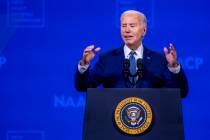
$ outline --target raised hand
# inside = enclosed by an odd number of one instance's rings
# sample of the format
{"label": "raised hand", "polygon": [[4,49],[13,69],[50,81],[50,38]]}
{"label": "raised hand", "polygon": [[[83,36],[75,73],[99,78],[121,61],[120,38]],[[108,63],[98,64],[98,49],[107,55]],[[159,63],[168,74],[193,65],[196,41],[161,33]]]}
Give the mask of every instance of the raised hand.
{"label": "raised hand", "polygon": [[166,59],[168,63],[168,66],[171,67],[177,67],[178,65],[177,60],[177,56],[176,51],[173,45],[173,44],[170,43],[169,45],[169,49],[171,50],[169,50],[165,47],[164,46],[164,51]]}
{"label": "raised hand", "polygon": [[85,65],[89,64],[90,62],[95,56],[98,51],[100,51],[100,48],[98,47],[94,49],[94,45],[89,45],[91,46],[86,47],[84,51],[83,52],[83,57],[81,61],[80,60],[80,65],[84,66]]}

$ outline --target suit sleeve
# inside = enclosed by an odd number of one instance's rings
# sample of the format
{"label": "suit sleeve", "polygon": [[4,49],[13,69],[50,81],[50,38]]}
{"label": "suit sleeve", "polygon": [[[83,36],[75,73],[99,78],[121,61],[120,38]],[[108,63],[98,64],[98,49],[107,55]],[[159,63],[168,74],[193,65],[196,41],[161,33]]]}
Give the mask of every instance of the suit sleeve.
{"label": "suit sleeve", "polygon": [[82,92],[86,92],[88,88],[95,88],[100,84],[102,83],[103,79],[104,66],[103,63],[103,56],[101,55],[100,54],[99,59],[93,68],[91,68],[89,67],[82,75],[78,70],[78,68],[76,71],[74,77],[74,82],[76,90]]}
{"label": "suit sleeve", "polygon": [[181,65],[180,72],[176,74],[170,71],[167,67],[167,63],[165,60],[164,66],[165,64],[165,68],[163,73],[164,81],[164,87],[169,88],[180,88],[181,97],[184,98],[187,96],[188,92],[189,88],[188,90],[188,81],[183,69]]}

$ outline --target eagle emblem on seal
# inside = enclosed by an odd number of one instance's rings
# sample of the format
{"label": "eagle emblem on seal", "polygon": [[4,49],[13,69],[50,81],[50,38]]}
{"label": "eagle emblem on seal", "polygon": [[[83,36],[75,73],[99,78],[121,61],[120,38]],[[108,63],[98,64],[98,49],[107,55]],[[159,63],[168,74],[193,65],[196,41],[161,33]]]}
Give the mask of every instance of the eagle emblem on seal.
{"label": "eagle emblem on seal", "polygon": [[131,125],[132,126],[139,125],[140,121],[144,118],[141,117],[141,110],[138,108],[134,106],[127,108],[126,113],[127,115],[126,116],[128,120],[127,120]]}

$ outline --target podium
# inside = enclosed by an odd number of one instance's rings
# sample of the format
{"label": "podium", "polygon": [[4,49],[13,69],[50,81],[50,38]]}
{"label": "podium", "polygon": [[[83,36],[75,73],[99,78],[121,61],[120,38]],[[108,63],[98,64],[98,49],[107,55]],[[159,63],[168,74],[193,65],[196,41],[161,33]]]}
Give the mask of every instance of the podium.
{"label": "podium", "polygon": [[[91,88],[93,89],[88,89],[86,99],[86,104],[84,120],[83,133],[83,140],[184,140],[184,133],[182,115],[182,110],[180,93],[180,89],[155,89],[125,88],[107,88],[95,89]],[[152,113],[152,120],[150,126],[143,132],[139,134],[134,135],[126,133],[121,130],[116,122],[116,109],[120,102],[128,98],[133,98],[131,97],[139,98],[148,103],[151,109]]]}

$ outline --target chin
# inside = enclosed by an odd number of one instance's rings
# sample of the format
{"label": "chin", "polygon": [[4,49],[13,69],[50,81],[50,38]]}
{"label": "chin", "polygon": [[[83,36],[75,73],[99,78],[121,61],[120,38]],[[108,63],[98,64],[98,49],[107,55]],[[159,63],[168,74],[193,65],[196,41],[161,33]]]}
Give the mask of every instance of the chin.
{"label": "chin", "polygon": [[124,43],[128,46],[133,46],[134,44],[130,42],[129,42]]}

